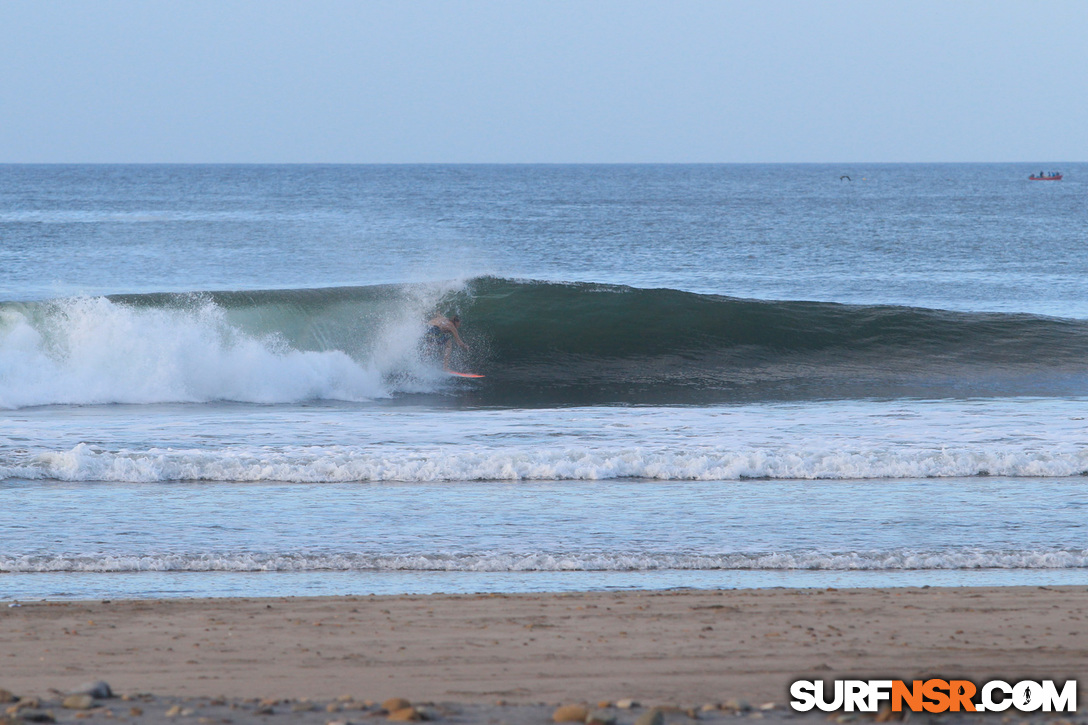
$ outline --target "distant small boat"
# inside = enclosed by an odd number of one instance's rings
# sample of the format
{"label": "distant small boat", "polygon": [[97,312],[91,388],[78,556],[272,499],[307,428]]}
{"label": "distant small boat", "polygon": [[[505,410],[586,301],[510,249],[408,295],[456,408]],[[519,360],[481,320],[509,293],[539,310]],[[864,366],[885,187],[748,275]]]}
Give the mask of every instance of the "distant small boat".
{"label": "distant small boat", "polygon": [[1062,180],[1063,176],[1061,173],[1056,173],[1052,174],[1047,174],[1033,175],[1029,176],[1029,180]]}

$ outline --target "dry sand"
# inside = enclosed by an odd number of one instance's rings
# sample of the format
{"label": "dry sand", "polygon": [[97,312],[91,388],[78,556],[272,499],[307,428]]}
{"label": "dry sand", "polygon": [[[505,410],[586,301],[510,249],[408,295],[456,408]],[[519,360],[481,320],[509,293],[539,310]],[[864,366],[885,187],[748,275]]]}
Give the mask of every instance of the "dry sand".
{"label": "dry sand", "polygon": [[1088,587],[1017,587],[823,590],[750,590],[555,594],[179,600],[31,603],[0,609],[0,687],[24,696],[53,697],[89,680],[106,680],[117,693],[153,693],[183,698],[208,697],[334,700],[338,695],[379,701],[394,696],[439,703],[548,703],[627,699],[688,707],[740,697],[754,703],[785,703],[788,683],[797,678],[866,677],[964,676],[970,679],[1084,678],[1088,673]]}

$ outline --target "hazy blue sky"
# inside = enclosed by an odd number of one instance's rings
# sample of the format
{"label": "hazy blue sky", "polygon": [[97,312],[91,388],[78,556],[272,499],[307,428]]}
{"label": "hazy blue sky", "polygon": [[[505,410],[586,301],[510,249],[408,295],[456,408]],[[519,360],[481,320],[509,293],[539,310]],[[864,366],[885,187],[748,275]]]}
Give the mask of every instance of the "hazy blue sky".
{"label": "hazy blue sky", "polygon": [[335,2],[97,0],[81,2],[0,0],[0,162],[521,162],[1088,161],[1088,2],[973,0],[860,1],[772,0],[737,2],[558,0]]}

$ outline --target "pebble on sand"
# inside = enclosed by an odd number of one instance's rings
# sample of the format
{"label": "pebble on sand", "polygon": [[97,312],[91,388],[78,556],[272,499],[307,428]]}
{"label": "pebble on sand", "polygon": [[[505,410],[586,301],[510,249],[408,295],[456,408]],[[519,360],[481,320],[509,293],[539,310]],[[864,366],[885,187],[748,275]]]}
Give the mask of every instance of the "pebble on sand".
{"label": "pebble on sand", "polygon": [[664,721],[664,715],[661,709],[657,708],[651,708],[651,709],[641,714],[635,721],[635,725],[663,725]]}
{"label": "pebble on sand", "polygon": [[41,704],[40,698],[35,697],[20,698],[16,703],[5,710],[8,715],[15,715],[24,709],[40,708]]}
{"label": "pebble on sand", "polygon": [[423,719],[422,714],[415,708],[410,706],[390,711],[387,719],[390,721],[402,722],[415,721],[419,721]]}
{"label": "pebble on sand", "polygon": [[113,697],[113,693],[108,683],[101,681],[94,681],[85,683],[69,691],[68,695],[88,695],[96,699],[107,699]]}
{"label": "pebble on sand", "polygon": [[94,704],[94,698],[88,694],[71,694],[64,697],[61,702],[61,706],[66,709],[77,710],[86,710],[91,708]]}
{"label": "pebble on sand", "polygon": [[17,702],[19,698],[9,691],[5,689],[0,688],[0,703],[10,703]]}
{"label": "pebble on sand", "polygon": [[404,698],[398,697],[394,697],[386,700],[381,703],[382,708],[391,713],[395,711],[411,707],[410,701]]}
{"label": "pebble on sand", "polygon": [[573,722],[585,723],[589,713],[586,707],[580,704],[569,704],[560,706],[553,712],[552,719],[554,723]]}
{"label": "pebble on sand", "polygon": [[631,698],[627,698],[616,701],[615,706],[620,709],[630,709],[639,707],[639,703]]}
{"label": "pebble on sand", "polygon": [[587,725],[616,725],[617,718],[615,714],[606,710],[599,709],[592,712],[586,717],[585,721]]}

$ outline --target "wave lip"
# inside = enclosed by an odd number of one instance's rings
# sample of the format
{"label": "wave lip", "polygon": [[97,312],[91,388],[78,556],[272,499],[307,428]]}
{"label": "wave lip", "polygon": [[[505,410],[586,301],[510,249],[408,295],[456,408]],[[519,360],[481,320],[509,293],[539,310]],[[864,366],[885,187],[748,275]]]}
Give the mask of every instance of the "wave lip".
{"label": "wave lip", "polygon": [[210,572],[393,571],[482,572],[486,573],[592,571],[783,571],[806,570],[843,571],[972,570],[986,569],[1031,570],[1088,568],[1088,549],[1046,549],[1015,551],[968,550],[932,551],[896,549],[885,551],[854,551],[832,552],[815,551],[700,554],[628,552],[607,553],[547,552],[495,552],[472,554],[426,553],[398,554],[348,553],[291,554],[256,553],[44,555],[0,557],[0,573],[27,573]]}
{"label": "wave lip", "polygon": [[0,460],[0,479],[124,482],[167,482],[174,481],[322,483],[381,482],[601,480],[618,479],[721,481],[752,479],[781,479],[785,480],[943,478],[982,476],[1025,477],[1070,477],[1088,474],[1088,449],[1036,450],[1028,442],[1019,448],[967,449],[894,449],[844,450],[792,448],[751,448],[701,447],[685,450],[626,447],[613,448],[491,449],[457,446],[444,448],[375,451],[363,446],[312,446],[227,450],[150,449],[143,451],[105,451],[81,443],[69,450],[21,454],[18,459]]}

